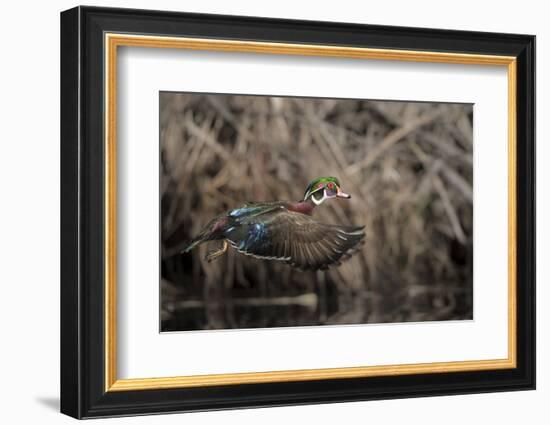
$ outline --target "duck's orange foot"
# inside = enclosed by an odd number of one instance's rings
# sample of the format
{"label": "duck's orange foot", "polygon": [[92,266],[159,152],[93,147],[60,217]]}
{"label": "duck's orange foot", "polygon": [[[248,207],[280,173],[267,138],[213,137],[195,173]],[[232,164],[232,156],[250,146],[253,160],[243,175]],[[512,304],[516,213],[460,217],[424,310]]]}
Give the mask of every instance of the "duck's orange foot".
{"label": "duck's orange foot", "polygon": [[219,250],[209,251],[205,257],[205,260],[209,262],[209,263],[214,260],[221,256],[227,251],[228,245],[227,241],[223,240],[223,246]]}

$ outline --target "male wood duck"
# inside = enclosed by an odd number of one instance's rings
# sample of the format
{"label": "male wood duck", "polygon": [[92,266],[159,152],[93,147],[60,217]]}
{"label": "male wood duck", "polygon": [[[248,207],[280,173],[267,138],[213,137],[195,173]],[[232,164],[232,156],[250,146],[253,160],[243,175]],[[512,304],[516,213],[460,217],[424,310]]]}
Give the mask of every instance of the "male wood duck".
{"label": "male wood duck", "polygon": [[210,221],[199,234],[182,252],[188,252],[205,241],[223,240],[222,248],[207,254],[206,258],[209,262],[223,255],[227,250],[229,244],[239,252],[243,254],[266,260],[278,260],[303,270],[327,269],[329,265],[338,264],[350,256],[364,239],[364,226],[345,226],[321,223],[311,217],[314,208],[328,199],[348,199],[352,197],[342,191],[338,179],[334,177],[321,177],[309,182],[302,201],[248,202],[240,207],[218,216]]}

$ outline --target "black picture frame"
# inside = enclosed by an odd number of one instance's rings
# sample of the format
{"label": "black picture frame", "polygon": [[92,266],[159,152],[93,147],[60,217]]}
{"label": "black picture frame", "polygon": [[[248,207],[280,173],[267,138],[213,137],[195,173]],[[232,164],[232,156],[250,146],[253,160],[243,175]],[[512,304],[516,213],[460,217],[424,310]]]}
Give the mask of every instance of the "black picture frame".
{"label": "black picture frame", "polygon": [[[80,418],[320,403],[535,389],[535,37],[530,35],[473,32],[321,22],[87,7],[77,7],[61,13],[61,403],[61,413]],[[131,391],[105,391],[104,290],[104,207],[105,173],[103,136],[104,132],[104,36],[105,32],[151,34],[173,36],[356,47],[515,56],[517,60],[517,367],[512,369],[355,378]]]}

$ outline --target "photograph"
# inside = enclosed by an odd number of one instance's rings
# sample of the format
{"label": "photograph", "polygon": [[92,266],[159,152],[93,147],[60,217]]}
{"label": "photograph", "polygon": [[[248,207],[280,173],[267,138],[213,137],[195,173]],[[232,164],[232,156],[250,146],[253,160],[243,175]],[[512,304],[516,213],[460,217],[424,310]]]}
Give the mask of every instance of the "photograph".
{"label": "photograph", "polygon": [[465,320],[473,320],[473,104],[384,100],[291,97],[160,91],[159,95],[160,207],[160,332]]}

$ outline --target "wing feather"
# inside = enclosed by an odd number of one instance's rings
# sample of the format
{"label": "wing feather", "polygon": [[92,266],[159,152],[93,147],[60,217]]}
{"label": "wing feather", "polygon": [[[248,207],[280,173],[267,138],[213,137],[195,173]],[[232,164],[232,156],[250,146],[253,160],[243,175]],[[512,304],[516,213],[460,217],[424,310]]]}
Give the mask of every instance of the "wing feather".
{"label": "wing feather", "polygon": [[233,230],[225,235],[231,245],[241,253],[259,258],[283,261],[295,267],[306,270],[324,269],[333,264],[338,264],[353,254],[365,239],[364,227],[331,225],[318,222],[308,215],[298,213],[290,211],[285,208],[275,208],[263,214],[256,214],[246,217],[239,217],[239,223]]}

